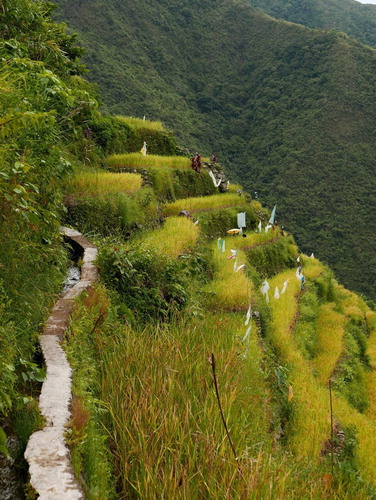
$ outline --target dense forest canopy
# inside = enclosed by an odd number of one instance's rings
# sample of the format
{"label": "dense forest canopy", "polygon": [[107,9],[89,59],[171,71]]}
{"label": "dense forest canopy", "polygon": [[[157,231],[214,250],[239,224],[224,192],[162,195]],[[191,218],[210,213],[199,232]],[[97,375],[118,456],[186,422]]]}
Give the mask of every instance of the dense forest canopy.
{"label": "dense forest canopy", "polygon": [[[312,251],[333,265],[339,278],[350,287],[368,294],[374,294],[375,272],[374,238],[375,224],[373,219],[375,179],[374,175],[376,94],[375,75],[376,53],[343,34],[310,29],[270,18],[244,1],[181,2],[160,0],[132,2],[80,1],[60,0],[59,16],[80,32],[80,40],[87,46],[86,62],[90,70],[87,78],[100,84],[105,107],[112,112],[162,119],[166,125],[176,131],[181,143],[193,150],[199,147],[207,153],[218,152],[234,178],[241,181],[250,192],[257,191],[271,205],[277,202],[280,221],[297,235],[298,243],[307,251]],[[304,2],[313,8],[316,2]],[[359,4],[359,9],[368,9]]]}
{"label": "dense forest canopy", "polygon": [[251,5],[262,9],[273,17],[315,28],[332,29],[344,32],[354,37],[365,44],[374,47],[376,46],[376,6],[365,3],[365,5],[354,0],[253,0],[248,0]]}

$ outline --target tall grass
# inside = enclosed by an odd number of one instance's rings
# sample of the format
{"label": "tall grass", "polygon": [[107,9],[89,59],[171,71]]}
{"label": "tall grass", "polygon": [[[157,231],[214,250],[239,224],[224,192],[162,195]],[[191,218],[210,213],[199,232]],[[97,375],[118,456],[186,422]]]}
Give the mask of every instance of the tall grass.
{"label": "tall grass", "polygon": [[366,375],[366,379],[367,393],[368,391],[370,405],[366,412],[367,415],[375,421],[376,421],[376,329],[370,335],[368,343],[367,354],[370,360],[371,367],[371,371]]}
{"label": "tall grass", "polygon": [[129,193],[140,190],[142,185],[142,179],[141,175],[132,173],[113,173],[96,171],[98,172],[81,172],[77,174],[67,182],[66,189],[69,194],[81,197],[94,197],[111,194],[120,193]]}
{"label": "tall grass", "polygon": [[150,155],[144,156],[140,153],[130,153],[126,154],[118,154],[110,156],[106,159],[106,165],[111,169],[120,169],[125,168],[139,170],[147,170],[151,168],[161,168],[178,169],[186,170],[190,169],[190,159],[185,157],[177,156],[168,156]]}
{"label": "tall grass", "polygon": [[242,236],[243,235],[230,236],[226,238],[226,245],[232,248],[246,250],[259,245],[266,244],[271,242],[275,239],[278,239],[280,236],[279,230],[275,231],[270,231],[266,234],[263,230],[261,233],[249,232],[245,231],[246,237]]}
{"label": "tall grass", "polygon": [[243,187],[241,185],[237,184],[230,183],[228,186],[228,192],[231,193],[237,193],[239,189],[240,190],[243,191]]}
{"label": "tall grass", "polygon": [[344,312],[347,316],[351,316],[360,318],[364,318],[365,311],[366,309],[366,305],[361,298],[354,293],[346,289],[342,286],[338,284],[338,289],[341,299],[341,306]]}
{"label": "tall grass", "polygon": [[[309,366],[294,341],[293,334],[294,324],[298,317],[298,304],[297,297],[299,293],[300,284],[295,275],[295,271],[286,271],[270,280],[271,290],[278,286],[280,290],[285,280],[290,280],[285,294],[281,295],[280,299],[271,299],[271,307],[273,316],[270,333],[271,340],[280,354],[283,363],[289,367],[289,380],[293,388],[294,396],[291,401],[293,416],[293,421],[290,427],[288,441],[292,449],[297,456],[315,458],[319,457],[325,442],[329,438],[330,430],[327,393],[313,377]],[[318,274],[320,270],[318,266],[317,270]]]}
{"label": "tall grass", "polygon": [[181,200],[177,200],[164,206],[164,212],[166,216],[177,215],[181,210],[186,210],[191,213],[200,211],[213,210],[221,208],[238,207],[244,206],[246,203],[243,196],[240,197],[236,194],[228,193],[230,194],[219,194],[210,196],[189,198]]}
{"label": "tall grass", "polygon": [[162,228],[144,234],[140,243],[145,247],[151,248],[161,253],[176,257],[185,252],[190,250],[197,242],[199,235],[199,228],[190,220],[185,217],[172,217],[166,220]]}
{"label": "tall grass", "polygon": [[215,310],[236,311],[247,310],[249,306],[252,297],[253,287],[252,282],[248,279],[244,268],[236,272],[234,271],[235,260],[238,267],[239,266],[247,263],[247,259],[244,252],[239,251],[236,259],[227,260],[227,257],[232,254],[229,250],[223,254],[218,254],[216,248],[214,251],[214,260],[216,271],[213,280],[204,288],[207,295],[206,305],[211,309]]}
{"label": "tall grass", "polygon": [[[329,410],[329,397],[328,390],[318,382],[313,373],[311,364],[303,358],[301,354],[294,345],[291,334],[291,328],[297,315],[297,306],[296,295],[299,289],[299,283],[292,272],[286,272],[271,280],[272,287],[276,285],[280,286],[285,279],[289,278],[292,285],[280,299],[271,302],[273,317],[271,335],[273,342],[280,353],[283,361],[290,367],[290,380],[294,388],[294,396],[291,402],[294,406],[293,411],[293,426],[290,430],[289,443],[297,456],[319,458],[330,433]],[[341,426],[355,428],[358,442],[357,455],[357,462],[363,478],[376,484],[376,456],[373,451],[376,447],[376,423],[372,422],[364,415],[351,407],[341,396],[333,395],[335,418],[339,421]],[[305,274],[320,276],[323,268],[315,263],[315,258],[305,266]]]}
{"label": "tall grass", "polygon": [[370,372],[366,374],[366,384],[367,390],[369,397],[369,401],[370,405],[366,412],[367,416],[369,416],[372,420],[376,421],[376,313],[370,310],[366,312],[366,317],[367,327],[369,331],[369,338],[366,353],[368,357],[370,362],[371,368]]}
{"label": "tall grass", "polygon": [[118,122],[124,123],[132,128],[137,130],[141,130],[145,129],[151,131],[155,131],[162,132],[166,130],[162,122],[158,121],[144,120],[140,118],[129,116],[119,116],[119,115],[115,117]]}
{"label": "tall grass", "polygon": [[[324,498],[325,484],[321,481],[322,473],[309,462],[301,463],[280,455],[277,449],[270,456],[271,436],[267,430],[270,418],[269,395],[261,369],[261,350],[253,336],[250,358],[239,357],[235,334],[244,330],[243,317],[215,314],[189,326],[184,323],[162,328],[137,332],[127,329],[114,336],[103,358],[103,375],[102,392],[105,396],[113,425],[110,432],[114,445],[121,497],[162,498]],[[239,460],[235,462],[221,421],[213,387],[208,357],[211,352],[215,353],[221,402]],[[343,489],[341,498],[347,498]],[[243,474],[237,471],[238,464]]]}
{"label": "tall grass", "polygon": [[335,303],[321,305],[319,312],[317,324],[317,333],[318,355],[311,361],[317,372],[318,378],[322,384],[327,385],[330,377],[331,376],[344,348],[344,344],[343,339],[346,320],[345,316],[333,310]]}

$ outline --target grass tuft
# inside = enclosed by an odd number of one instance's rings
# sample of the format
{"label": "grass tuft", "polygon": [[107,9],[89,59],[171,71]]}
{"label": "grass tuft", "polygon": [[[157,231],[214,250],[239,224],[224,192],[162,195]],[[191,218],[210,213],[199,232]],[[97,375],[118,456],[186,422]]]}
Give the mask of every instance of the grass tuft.
{"label": "grass tuft", "polygon": [[111,169],[124,169],[147,170],[151,168],[156,168],[160,169],[163,168],[183,170],[187,170],[191,168],[189,158],[178,156],[171,156],[149,155],[144,156],[140,153],[129,153],[127,154],[118,154],[110,156],[106,159],[106,165]]}
{"label": "grass tuft", "polygon": [[69,194],[80,197],[94,197],[111,194],[120,193],[131,193],[140,190],[142,185],[142,179],[141,175],[132,173],[113,173],[96,171],[98,172],[81,172],[77,174],[66,183],[66,188]]}
{"label": "grass tuft", "polygon": [[162,132],[166,130],[162,122],[160,121],[144,120],[140,118],[129,116],[121,116],[119,115],[115,117],[118,122],[124,123],[134,129],[139,130],[145,130]]}
{"label": "grass tuft", "polygon": [[199,235],[199,228],[191,220],[184,217],[172,217],[166,220],[162,228],[147,233],[142,236],[142,245],[144,248],[148,247],[153,249],[160,253],[175,257],[190,250],[197,242]]}
{"label": "grass tuft", "polygon": [[239,207],[244,206],[246,202],[243,196],[239,196],[236,194],[218,194],[210,196],[189,198],[182,200],[178,200],[165,205],[164,212],[166,216],[177,215],[182,210],[186,210],[191,213],[202,211],[233,207]]}

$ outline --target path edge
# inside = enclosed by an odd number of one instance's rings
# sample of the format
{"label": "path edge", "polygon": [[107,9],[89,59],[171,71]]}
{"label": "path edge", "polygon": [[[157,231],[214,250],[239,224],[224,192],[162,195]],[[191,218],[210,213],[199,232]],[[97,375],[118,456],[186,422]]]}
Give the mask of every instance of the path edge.
{"label": "path edge", "polygon": [[43,383],[39,401],[39,407],[46,423],[44,428],[32,434],[29,439],[24,455],[29,465],[30,483],[39,495],[39,500],[84,500],[84,494],[73,473],[69,450],[64,439],[66,425],[71,417],[70,406],[72,395],[71,389],[72,371],[61,345],[76,298],[98,280],[98,271],[94,263],[97,256],[97,248],[79,232],[62,226],[61,231],[65,239],[79,245],[83,251],[80,280],[65,294],[57,300],[44,326],[40,341],[42,351],[46,366],[46,377]]}

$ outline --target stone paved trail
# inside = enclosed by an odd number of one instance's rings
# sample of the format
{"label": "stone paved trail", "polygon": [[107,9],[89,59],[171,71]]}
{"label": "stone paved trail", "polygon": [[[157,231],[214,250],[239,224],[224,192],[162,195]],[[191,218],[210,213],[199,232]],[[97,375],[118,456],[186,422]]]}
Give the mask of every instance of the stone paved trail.
{"label": "stone paved trail", "polygon": [[75,298],[97,280],[97,270],[94,263],[97,253],[97,248],[76,231],[66,228],[62,228],[63,233],[66,237],[82,247],[83,251],[83,262],[80,281],[75,285],[61,298],[56,302],[46,323],[40,341],[47,370],[46,378],[43,384],[39,402],[40,410],[46,421],[45,429],[35,432],[30,438],[25,453],[25,457],[29,464],[30,482],[38,493],[40,500],[77,500],[85,498],[75,478],[72,469],[69,451],[64,439],[65,427],[70,418],[71,386],[72,371],[60,343],[64,335],[73,306]]}

